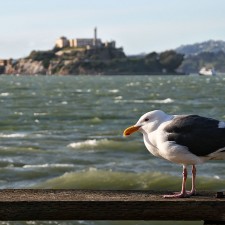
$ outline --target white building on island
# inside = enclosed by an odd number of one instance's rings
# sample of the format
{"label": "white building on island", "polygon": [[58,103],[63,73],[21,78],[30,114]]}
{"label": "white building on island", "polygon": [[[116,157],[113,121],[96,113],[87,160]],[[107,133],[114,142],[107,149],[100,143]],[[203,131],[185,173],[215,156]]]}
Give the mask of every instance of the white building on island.
{"label": "white building on island", "polygon": [[94,31],[94,37],[92,38],[81,38],[67,39],[67,38],[63,36],[56,40],[55,45],[55,46],[59,48],[72,47],[76,47],[95,48],[103,46],[107,47],[112,46],[110,47],[115,47],[115,41],[110,42],[102,43],[101,39],[97,38],[97,28],[95,28]]}
{"label": "white building on island", "polygon": [[101,46],[101,40],[99,39],[96,40],[96,42],[94,42],[94,39],[88,38],[77,38],[73,39],[70,39],[69,42],[69,47],[85,47],[89,46],[92,47],[97,46]]}
{"label": "white building on island", "polygon": [[56,40],[56,44],[55,42],[56,47],[60,48],[69,47],[69,42],[67,38],[63,36]]}

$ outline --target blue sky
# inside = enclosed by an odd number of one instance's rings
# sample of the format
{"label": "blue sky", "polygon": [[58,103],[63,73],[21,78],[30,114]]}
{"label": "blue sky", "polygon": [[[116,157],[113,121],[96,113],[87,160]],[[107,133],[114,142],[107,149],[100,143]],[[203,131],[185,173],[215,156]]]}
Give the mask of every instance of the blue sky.
{"label": "blue sky", "polygon": [[45,50],[53,48],[56,39],[61,36],[72,38],[80,37],[89,38],[93,36],[93,30],[95,26],[98,28],[98,37],[105,41],[115,40],[118,47],[123,47],[126,54],[131,54],[148,53],[154,51],[158,52],[175,48],[183,44],[190,44],[205,41],[210,39],[219,40],[225,40],[225,0],[0,0],[1,5],[0,12],[1,25],[0,40],[0,58],[15,58],[27,56],[31,50]]}

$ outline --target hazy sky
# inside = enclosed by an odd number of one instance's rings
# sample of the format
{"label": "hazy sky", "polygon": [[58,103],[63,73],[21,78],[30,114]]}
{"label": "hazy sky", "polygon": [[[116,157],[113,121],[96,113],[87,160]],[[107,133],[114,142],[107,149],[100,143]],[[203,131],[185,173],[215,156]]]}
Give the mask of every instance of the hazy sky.
{"label": "hazy sky", "polygon": [[0,40],[0,58],[15,58],[27,56],[31,50],[45,50],[53,48],[56,39],[61,36],[65,36],[68,38],[92,38],[94,26],[98,27],[98,37],[105,41],[115,40],[118,47],[123,46],[125,53],[130,54],[148,53],[154,51],[160,52],[169,49],[175,48],[183,44],[190,44],[205,41],[210,39],[219,40],[225,40],[225,0],[0,0],[0,19],[1,23]]}

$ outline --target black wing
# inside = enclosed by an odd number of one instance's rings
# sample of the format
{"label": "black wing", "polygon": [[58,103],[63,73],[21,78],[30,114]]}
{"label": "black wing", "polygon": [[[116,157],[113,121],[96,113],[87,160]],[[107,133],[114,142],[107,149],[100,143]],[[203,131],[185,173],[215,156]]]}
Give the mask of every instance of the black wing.
{"label": "black wing", "polygon": [[225,128],[219,128],[218,126],[220,121],[214,119],[203,117],[196,115],[190,115],[186,116],[181,116],[174,119],[170,124],[165,127],[165,131],[169,133],[168,138],[169,141],[174,141],[178,144],[188,147],[189,151],[198,156],[205,156],[222,148],[225,148]]}

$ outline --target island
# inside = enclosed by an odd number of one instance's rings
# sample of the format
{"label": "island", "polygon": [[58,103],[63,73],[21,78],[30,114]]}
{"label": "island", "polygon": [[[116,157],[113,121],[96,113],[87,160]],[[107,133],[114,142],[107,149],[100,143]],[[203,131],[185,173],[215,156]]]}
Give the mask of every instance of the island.
{"label": "island", "polygon": [[63,36],[57,39],[53,49],[45,51],[33,51],[25,58],[5,60],[0,60],[0,74],[13,74],[34,75],[38,74],[45,75],[157,75],[161,74],[165,75],[174,74],[178,74],[176,70],[181,64],[185,56],[173,50],[169,50],[159,53],[153,52],[143,55],[127,56],[124,52],[122,47],[116,47],[116,41],[102,42],[101,39],[97,38],[97,28],[94,28],[94,38],[82,38],[68,39]]}

